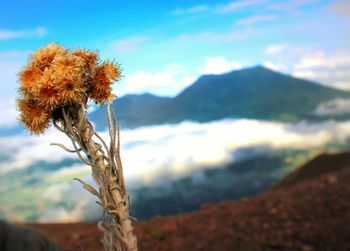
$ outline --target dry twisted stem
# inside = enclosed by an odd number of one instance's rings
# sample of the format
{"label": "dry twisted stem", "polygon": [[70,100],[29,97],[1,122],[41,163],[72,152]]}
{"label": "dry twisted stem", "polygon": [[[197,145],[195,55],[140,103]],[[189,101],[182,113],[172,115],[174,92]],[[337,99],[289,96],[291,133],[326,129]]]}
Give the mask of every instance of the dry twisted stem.
{"label": "dry twisted stem", "polygon": [[[137,242],[136,237],[133,233],[133,229],[128,211],[129,205],[129,198],[126,192],[120,155],[119,127],[117,127],[115,112],[111,113],[109,104],[107,109],[109,125],[110,146],[108,147],[104,140],[95,132],[92,125],[86,117],[85,107],[82,105],[79,107],[62,108],[63,120],[57,121],[54,124],[57,129],[64,133],[71,139],[74,149],[73,151],[61,144],[53,143],[67,151],[73,153],[77,153],[78,157],[86,164],[92,167],[92,175],[100,190],[98,191],[90,185],[78,179],[77,180],[82,183],[84,188],[94,195],[100,200],[96,202],[104,208],[104,215],[103,220],[98,223],[98,227],[104,234],[102,242],[106,250],[115,251],[137,251]],[[94,141],[95,137],[100,143]]]}

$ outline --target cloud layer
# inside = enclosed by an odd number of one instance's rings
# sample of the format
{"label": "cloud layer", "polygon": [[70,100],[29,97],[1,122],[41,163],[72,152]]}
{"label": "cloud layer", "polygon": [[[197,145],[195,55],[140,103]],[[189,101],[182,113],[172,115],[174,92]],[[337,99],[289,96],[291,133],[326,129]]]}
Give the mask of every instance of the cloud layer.
{"label": "cloud layer", "polygon": [[322,104],[318,107],[317,108],[315,112],[316,115],[324,116],[341,115],[346,115],[350,114],[350,100],[348,99],[335,99],[337,100],[332,100],[323,104]]}
{"label": "cloud layer", "polygon": [[[200,168],[221,165],[234,160],[231,154],[241,148],[267,146],[271,149],[307,149],[317,147],[321,147],[330,142],[343,142],[350,134],[350,122],[342,122],[338,123],[331,121],[318,124],[299,123],[294,125],[273,122],[239,119],[241,120],[225,120],[209,123],[184,122],[179,124],[146,127],[130,130],[123,130],[121,134],[122,149],[122,157],[124,164],[126,179],[133,184],[150,184],[164,175],[176,178],[185,176]],[[9,159],[0,163],[0,169],[2,173],[18,168],[26,168],[38,161],[45,161],[51,163],[57,162],[65,158],[78,158],[74,155],[66,152],[54,146],[50,146],[50,142],[59,142],[71,146],[63,134],[51,129],[46,135],[39,137],[34,137],[25,135],[0,138],[0,147]],[[107,132],[100,133],[104,138],[108,138]]]}
{"label": "cloud layer", "polygon": [[[201,124],[188,121],[179,124],[144,127],[130,130],[121,130],[121,155],[128,189],[133,189],[143,185],[153,185],[164,179],[176,179],[187,176],[207,168],[217,168],[231,162],[236,161],[243,157],[240,153],[242,149],[248,148],[259,149],[263,146],[264,151],[270,151],[282,149],[292,149],[297,150],[322,148],[327,144],[344,143],[350,136],[350,121],[339,122],[331,121],[315,124],[304,123],[290,124],[253,120],[239,119],[241,120],[224,120]],[[71,181],[73,177],[78,177],[93,185],[89,168],[81,164],[74,164],[73,166],[65,167],[50,173],[46,179],[47,184],[41,195],[43,200],[49,205],[44,211],[39,221],[77,221],[89,218],[94,218],[100,215],[101,210],[95,202],[95,198],[82,188],[80,183]],[[17,168],[28,168],[39,161],[53,163],[66,158],[78,159],[75,155],[66,153],[61,149],[53,146],[49,147],[50,142],[55,141],[69,145],[68,141],[64,135],[51,129],[47,134],[39,138],[27,135],[0,138],[0,146],[7,159],[0,163],[0,169],[3,175]],[[101,132],[102,138],[107,138],[107,132]],[[65,204],[59,203],[64,200]]]}

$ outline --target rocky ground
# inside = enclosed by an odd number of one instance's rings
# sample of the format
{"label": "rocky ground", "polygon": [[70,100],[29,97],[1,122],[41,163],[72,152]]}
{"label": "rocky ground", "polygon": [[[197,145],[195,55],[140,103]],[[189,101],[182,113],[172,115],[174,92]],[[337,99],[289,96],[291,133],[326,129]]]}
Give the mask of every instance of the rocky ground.
{"label": "rocky ground", "polygon": [[[164,251],[169,250],[194,251],[199,250],[213,251],[234,250],[242,251],[271,250],[288,250],[317,251],[328,250],[345,251],[350,249],[350,154],[345,155],[326,155],[321,158],[317,158],[310,162],[313,165],[305,165],[268,191],[258,196],[241,200],[236,202],[229,202],[213,205],[203,205],[199,211],[187,214],[169,217],[157,217],[147,221],[137,223],[135,227],[140,250]],[[95,223],[80,223],[76,224],[62,224],[30,225],[50,236],[68,251],[93,251],[103,250],[99,240],[100,235]]]}

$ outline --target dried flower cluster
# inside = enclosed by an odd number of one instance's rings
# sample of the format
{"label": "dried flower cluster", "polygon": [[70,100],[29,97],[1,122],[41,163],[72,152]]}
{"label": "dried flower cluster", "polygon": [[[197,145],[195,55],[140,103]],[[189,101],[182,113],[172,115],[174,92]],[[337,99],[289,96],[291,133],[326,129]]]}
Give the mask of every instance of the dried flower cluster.
{"label": "dried flower cluster", "polygon": [[20,122],[28,128],[31,133],[36,134],[41,134],[48,128],[51,120],[59,120],[62,107],[80,105],[86,105],[89,98],[99,104],[110,103],[113,98],[111,83],[120,80],[120,68],[116,63],[106,61],[100,62],[98,55],[95,51],[83,50],[79,49],[69,50],[61,46],[54,43],[49,43],[46,48],[41,48],[31,55],[27,64],[19,73],[19,77],[20,87],[19,92],[20,96],[17,101],[17,107],[20,112]]}

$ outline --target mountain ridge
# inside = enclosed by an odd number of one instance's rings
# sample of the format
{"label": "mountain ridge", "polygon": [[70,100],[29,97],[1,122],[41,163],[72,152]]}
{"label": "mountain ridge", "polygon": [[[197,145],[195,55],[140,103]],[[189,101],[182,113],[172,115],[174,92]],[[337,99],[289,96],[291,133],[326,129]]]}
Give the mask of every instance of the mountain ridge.
{"label": "mountain ridge", "polygon": [[[350,92],[329,87],[316,82],[293,77],[286,74],[277,72],[258,65],[253,67],[232,71],[222,74],[208,74],[200,76],[194,83],[184,89],[174,97],[164,97],[145,92],[141,94],[128,94],[116,99],[112,105],[117,112],[119,122],[123,128],[135,128],[141,126],[168,124],[178,123],[187,120],[198,122],[209,122],[228,118],[235,119],[242,118],[268,120],[287,122],[295,122],[302,119],[310,119],[316,121],[328,119],[344,120],[350,118],[349,114],[321,116],[314,113],[317,106],[337,98],[350,99]],[[104,107],[99,107],[87,115],[94,121],[97,129],[102,130],[106,129],[108,125]],[[23,126],[17,124],[12,127],[0,127],[0,137],[17,135],[24,132]]]}
{"label": "mountain ridge", "polygon": [[[228,118],[244,118],[294,122],[302,119],[315,117],[314,110],[322,103],[338,98],[350,98],[350,93],[322,85],[312,81],[297,78],[271,70],[261,66],[237,70],[222,74],[213,74],[200,76],[197,80],[174,97],[160,97],[149,93],[126,95],[114,101],[113,106],[117,112],[119,121],[123,127],[130,128],[168,123],[176,123],[186,120],[201,122],[208,122]],[[98,121],[97,125],[98,129],[105,129],[108,125],[104,114],[99,109],[89,114],[93,121]]]}

